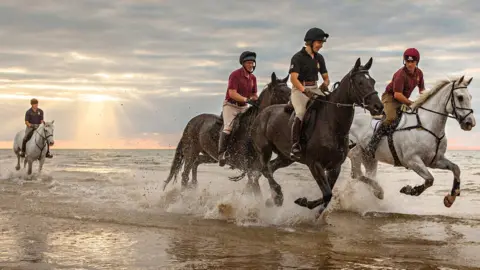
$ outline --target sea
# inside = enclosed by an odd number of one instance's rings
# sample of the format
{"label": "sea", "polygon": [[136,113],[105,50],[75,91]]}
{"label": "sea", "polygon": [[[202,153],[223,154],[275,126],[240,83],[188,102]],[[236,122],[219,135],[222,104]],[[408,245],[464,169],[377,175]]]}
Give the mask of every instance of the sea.
{"label": "sea", "polygon": [[343,164],[342,171],[334,189],[334,197],[325,214],[318,218],[316,209],[311,210],[294,204],[294,200],[301,197],[316,199],[321,197],[321,192],[306,166],[297,163],[277,171],[274,176],[282,187],[285,202],[281,208],[264,204],[271,194],[266,178],[260,178],[262,197],[256,197],[246,191],[246,179],[236,182],[228,180],[241,172],[213,164],[202,164],[198,170],[198,184],[196,188],[181,190],[180,181],[168,184],[164,192],[163,187],[171,166],[174,150],[53,150],[54,158],[46,160],[42,173],[38,174],[38,163],[34,163],[34,174],[28,177],[25,169],[15,170],[16,158],[12,150],[0,150],[0,269],[279,269],[480,269],[480,151],[447,151],[447,157],[460,166],[461,172],[461,194],[450,208],[444,206],[443,199],[453,185],[453,172],[430,169],[435,178],[434,184],[419,196],[409,196],[399,192],[403,186],[423,184],[423,179],[412,171],[380,163],[376,179],[384,191],[384,200],[377,199],[367,185],[351,178],[349,159]]}

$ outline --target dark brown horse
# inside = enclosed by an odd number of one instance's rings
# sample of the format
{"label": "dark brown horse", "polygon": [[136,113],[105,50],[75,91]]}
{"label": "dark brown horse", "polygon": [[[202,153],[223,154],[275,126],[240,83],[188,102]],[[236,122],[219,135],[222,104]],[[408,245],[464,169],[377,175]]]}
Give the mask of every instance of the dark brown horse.
{"label": "dark brown horse", "polygon": [[[305,198],[301,198],[294,201],[299,205],[312,209],[322,204],[319,214],[326,208],[331,199],[333,187],[340,173],[342,163],[345,161],[349,148],[349,131],[352,124],[354,113],[354,106],[358,105],[368,110],[373,114],[378,114],[383,110],[383,106],[374,87],[375,81],[369,74],[369,70],[372,64],[372,58],[362,67],[359,57],[353,67],[343,78],[336,89],[326,97],[316,99],[309,104],[302,129],[301,143],[303,151],[302,156],[299,162],[308,166],[323,194],[322,198],[311,202]],[[288,166],[294,162],[289,157],[291,146],[291,128],[295,114],[291,109],[291,105],[273,105],[260,112],[254,122],[251,135],[253,143],[259,162],[256,166],[268,180],[272,193],[273,202],[278,206],[283,205],[283,197],[281,186],[274,180],[273,171]],[[275,160],[269,161],[274,151],[278,156]]]}
{"label": "dark brown horse", "polygon": [[[171,180],[176,178],[183,164],[184,168],[182,175],[182,187],[186,187],[188,183],[190,171],[192,171],[192,185],[197,185],[197,167],[203,163],[214,163],[218,162],[218,146],[219,134],[223,127],[223,121],[221,116],[210,114],[201,114],[191,119],[187,124],[175,152],[169,175],[165,182],[163,190]],[[286,104],[290,98],[291,90],[286,83],[289,76],[283,79],[278,79],[275,73],[271,74],[271,82],[267,84],[265,89],[260,93],[258,100],[243,113],[239,114],[234,120],[230,141],[227,151],[229,155],[226,160],[226,164],[230,165],[232,169],[238,169],[243,172],[242,177],[247,173],[249,177],[249,182],[247,186],[253,188],[254,193],[260,193],[257,176],[255,183],[251,182],[252,177],[249,173],[253,163],[256,159],[252,144],[250,138],[250,127],[258,113],[272,104]]]}

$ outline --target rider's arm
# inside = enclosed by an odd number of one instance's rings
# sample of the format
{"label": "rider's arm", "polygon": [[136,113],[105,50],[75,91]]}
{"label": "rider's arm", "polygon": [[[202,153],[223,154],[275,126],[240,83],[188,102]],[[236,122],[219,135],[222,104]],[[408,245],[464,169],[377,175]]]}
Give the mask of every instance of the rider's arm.
{"label": "rider's arm", "polygon": [[298,79],[300,71],[301,63],[301,61],[299,60],[297,55],[294,55],[291,59],[291,63],[289,71],[290,77],[290,81],[294,87],[302,92],[306,91],[303,85]]}
{"label": "rider's arm", "polygon": [[28,111],[27,111],[25,115],[25,125],[28,127],[30,127],[31,124],[29,122],[30,119]]}
{"label": "rider's arm", "polygon": [[323,56],[319,54],[318,57],[320,68],[319,72],[321,75],[323,80],[323,84],[327,86],[329,86],[330,82],[328,74],[328,71],[326,67],[325,61]]}
{"label": "rider's arm", "polygon": [[394,99],[395,99],[401,103],[410,106],[413,102],[408,99],[408,98],[404,96],[403,91],[405,86],[404,83],[406,79],[404,74],[403,74],[394,78],[393,83],[394,95]]}
{"label": "rider's arm", "polygon": [[399,92],[395,91],[394,94],[394,98],[400,102],[400,103],[405,104],[409,106],[413,103],[413,102],[409,100],[409,99],[404,96],[402,92]]}
{"label": "rider's arm", "polygon": [[322,76],[324,82],[322,83],[325,84],[327,86],[329,86],[330,82],[329,78],[328,73],[324,73],[320,75]]}
{"label": "rider's arm", "polygon": [[251,100],[257,100],[258,98],[257,89],[258,91],[257,86],[257,82],[255,77],[254,76],[253,82],[252,95],[250,97]]}
{"label": "rider's arm", "polygon": [[302,92],[306,91],[305,90],[304,87],[300,81],[298,79],[299,73],[295,72],[291,72],[290,75],[290,80],[293,86]]}
{"label": "rider's arm", "polygon": [[423,74],[424,73],[421,73],[420,80],[419,84],[418,85],[420,94],[422,94],[425,89]]}
{"label": "rider's arm", "polygon": [[44,121],[44,117],[43,110],[39,109],[38,109],[40,113],[41,118],[40,116],[40,121],[43,125]]}
{"label": "rider's arm", "polygon": [[240,95],[237,91],[239,87],[239,83],[238,80],[233,73],[232,73],[229,78],[228,85],[228,93],[230,97],[231,98],[238,102],[246,102],[247,100],[247,98]]}
{"label": "rider's arm", "polygon": [[229,96],[233,99],[239,102],[247,102],[248,99],[245,97],[244,97],[238,93],[236,89],[229,89],[228,92],[229,92]]}

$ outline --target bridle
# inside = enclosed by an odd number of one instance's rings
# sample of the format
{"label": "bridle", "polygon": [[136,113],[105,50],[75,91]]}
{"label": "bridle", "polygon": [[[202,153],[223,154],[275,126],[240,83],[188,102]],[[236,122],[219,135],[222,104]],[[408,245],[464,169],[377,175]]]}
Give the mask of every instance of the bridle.
{"label": "bridle", "polygon": [[48,139],[49,137],[53,137],[53,133],[49,134],[47,134],[47,131],[44,124],[43,130],[43,134],[39,132],[38,131],[38,127],[35,131],[40,137],[43,143],[42,142],[40,146],[36,139],[35,142],[35,143],[37,147],[41,150],[41,154],[45,148],[47,142],[48,145]]}
{"label": "bridle", "polygon": [[[322,102],[335,105],[338,107],[361,107],[365,109],[369,108],[368,107],[368,104],[366,104],[365,100],[372,95],[375,95],[379,93],[375,90],[371,91],[367,93],[363,96],[361,97],[359,96],[357,91],[354,90],[359,89],[359,87],[353,82],[353,77],[359,74],[368,74],[368,70],[359,70],[354,72],[352,71],[348,72],[349,82],[348,95],[351,96],[352,94],[352,88],[354,94],[352,95],[356,98],[354,98],[358,103],[354,102],[353,104],[349,104],[339,103],[329,101],[319,98],[321,99],[315,99],[321,102]],[[336,84],[340,82],[335,83]]]}
{"label": "bridle", "polygon": [[[460,89],[465,89],[468,87],[466,86],[460,86],[455,88],[455,83],[457,82],[453,81],[451,89],[447,101],[445,105],[445,111],[447,111],[447,107],[449,102],[449,100],[452,107],[453,112],[451,113],[443,113],[435,111],[425,108],[422,106],[418,107],[418,109],[422,109],[426,111],[427,111],[447,117],[456,119],[459,123],[463,122],[469,115],[473,113],[473,109],[469,108],[458,107],[456,104],[454,97],[454,91]],[[469,112],[461,118],[457,111],[457,110],[464,110]]]}

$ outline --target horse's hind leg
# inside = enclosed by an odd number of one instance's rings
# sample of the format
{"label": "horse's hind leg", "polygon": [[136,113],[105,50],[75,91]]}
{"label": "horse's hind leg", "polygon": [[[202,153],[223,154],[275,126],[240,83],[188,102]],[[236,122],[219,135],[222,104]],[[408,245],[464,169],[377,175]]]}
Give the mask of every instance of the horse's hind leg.
{"label": "horse's hind leg", "polygon": [[208,155],[200,154],[193,163],[191,171],[192,171],[192,180],[191,185],[194,187],[196,187],[198,183],[197,180],[197,171],[198,167],[200,164],[213,163],[217,163],[217,161]]}
{"label": "horse's hind leg", "polygon": [[191,171],[195,161],[197,158],[198,153],[196,154],[191,153],[193,152],[189,152],[187,153],[186,153],[184,161],[184,166],[182,174],[182,179],[181,183],[182,189],[186,188],[188,187],[189,177],[190,171]]}
{"label": "horse's hind leg", "polygon": [[[272,154],[272,149],[270,145],[266,145],[261,149],[260,164],[261,162],[262,173],[267,179],[271,190],[273,202],[276,206],[283,206],[283,194],[280,186],[275,180],[273,176],[272,168],[270,165],[270,161]],[[272,205],[271,199],[266,200],[266,205],[268,206]]]}
{"label": "horse's hind leg", "polygon": [[262,198],[261,187],[260,189],[259,181],[258,181],[262,174],[261,172],[257,171],[249,171],[247,172],[248,180],[247,186],[246,188],[247,192],[252,192],[256,198]]}
{"label": "horse's hind leg", "polygon": [[454,202],[456,198],[456,196],[460,196],[460,169],[458,165],[452,162],[443,156],[442,158],[438,159],[435,164],[432,165],[432,168],[436,168],[441,169],[448,170],[452,171],[454,175],[454,179],[452,189],[449,195],[444,196],[444,205],[447,207],[451,207],[451,206]]}
{"label": "horse's hind leg", "polygon": [[424,192],[427,188],[433,185],[434,179],[434,178],[425,165],[422,160],[418,157],[411,158],[413,159],[408,160],[406,166],[414,171],[419,175],[425,180],[424,184],[413,187],[413,188],[409,185],[403,187],[400,191],[402,193],[414,196],[418,196]]}

